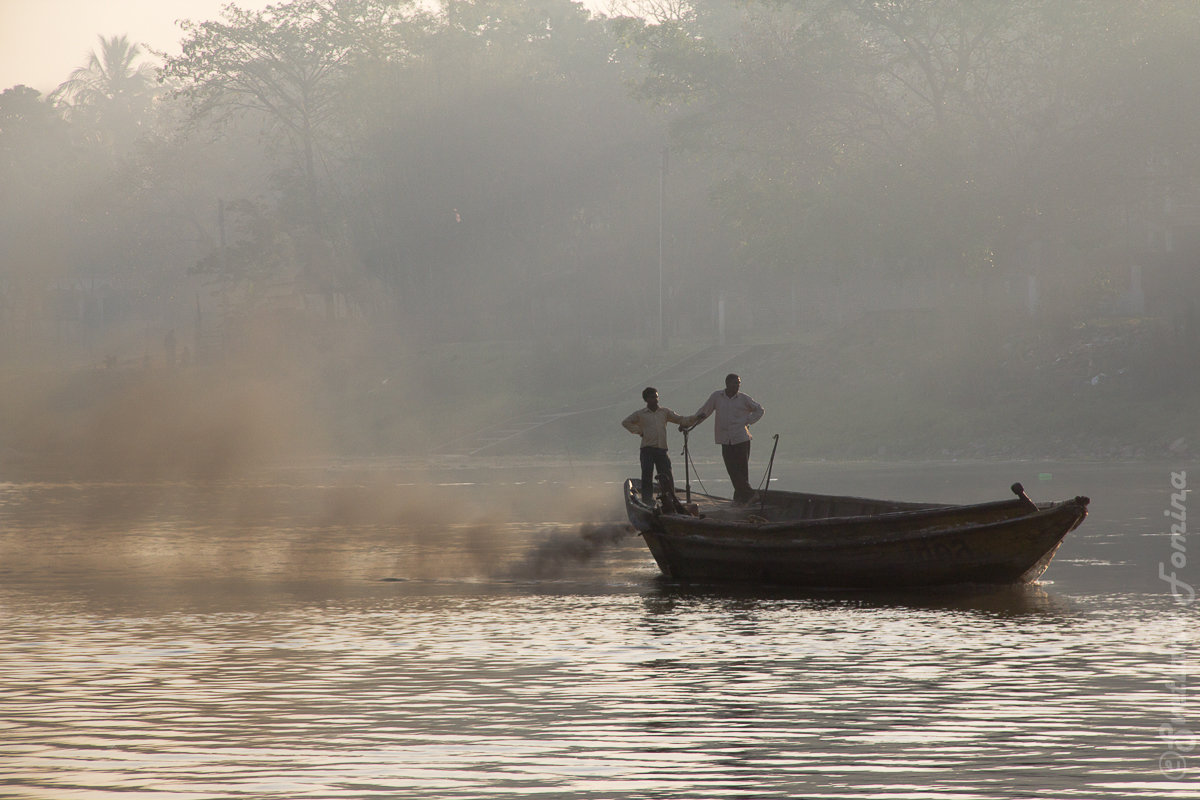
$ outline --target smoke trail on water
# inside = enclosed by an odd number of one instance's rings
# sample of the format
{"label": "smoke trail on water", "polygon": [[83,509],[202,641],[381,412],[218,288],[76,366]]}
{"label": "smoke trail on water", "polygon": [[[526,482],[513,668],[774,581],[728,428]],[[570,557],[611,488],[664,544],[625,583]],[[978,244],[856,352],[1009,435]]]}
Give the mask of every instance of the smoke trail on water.
{"label": "smoke trail on water", "polygon": [[628,524],[610,523],[601,524],[583,523],[576,532],[553,530],[539,542],[521,559],[506,569],[501,577],[526,580],[543,580],[559,578],[575,567],[589,564],[605,553],[636,534]]}

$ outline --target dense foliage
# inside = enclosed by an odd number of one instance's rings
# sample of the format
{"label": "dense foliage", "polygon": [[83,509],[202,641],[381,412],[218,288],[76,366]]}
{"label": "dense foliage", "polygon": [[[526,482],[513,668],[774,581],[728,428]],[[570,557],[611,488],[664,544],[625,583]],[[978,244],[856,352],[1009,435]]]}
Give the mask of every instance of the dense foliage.
{"label": "dense foliage", "polygon": [[294,340],[340,327],[436,340],[565,338],[656,341],[661,262],[668,328],[676,336],[715,337],[717,297],[727,297],[731,327],[778,330],[804,313],[874,303],[865,287],[931,286],[980,293],[1032,274],[1070,288],[1073,308],[1116,308],[1129,265],[1188,259],[1200,245],[1200,219],[1179,224],[1179,210],[1196,194],[1200,97],[1192,88],[1200,61],[1200,10],[1186,0],[852,0],[711,0],[618,3],[603,17],[567,0],[446,0],[435,9],[407,0],[292,0],[251,12],[230,4],[219,21],[184,21],[179,55],[156,54],[159,82],[148,83],[146,56],[122,37],[112,37],[48,99],[21,85],[0,94],[0,338],[6,358],[72,342],[85,359],[138,358],[151,338],[177,327],[229,347],[271,320]]}

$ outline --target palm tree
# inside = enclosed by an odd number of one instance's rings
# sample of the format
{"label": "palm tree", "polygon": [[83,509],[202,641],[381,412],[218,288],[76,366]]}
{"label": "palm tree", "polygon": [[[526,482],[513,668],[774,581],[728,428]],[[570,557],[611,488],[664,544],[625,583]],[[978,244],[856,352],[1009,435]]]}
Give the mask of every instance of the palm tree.
{"label": "palm tree", "polygon": [[122,149],[133,142],[146,119],[155,88],[154,66],[145,63],[135,64],[142,54],[142,48],[122,36],[99,37],[100,48],[90,53],[86,65],[73,70],[68,80],[58,86],[50,95],[51,99],[65,106],[68,115],[80,124],[90,127],[105,144],[114,149]]}

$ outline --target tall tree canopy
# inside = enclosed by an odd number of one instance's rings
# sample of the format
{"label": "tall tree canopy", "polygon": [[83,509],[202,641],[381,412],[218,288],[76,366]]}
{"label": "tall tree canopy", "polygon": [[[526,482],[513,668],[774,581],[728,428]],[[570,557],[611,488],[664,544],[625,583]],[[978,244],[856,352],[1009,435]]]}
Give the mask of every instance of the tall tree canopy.
{"label": "tall tree canopy", "polygon": [[414,3],[377,0],[297,0],[268,6],[260,10],[245,10],[232,3],[224,8],[224,21],[181,22],[185,36],[180,56],[166,59],[162,78],[179,84],[178,94],[189,101],[195,118],[221,118],[245,112],[261,116],[297,155],[310,198],[315,197],[318,174],[335,134],[333,123],[345,109],[342,99],[351,66],[371,61],[391,61],[401,56],[405,49],[398,31],[415,17]]}
{"label": "tall tree canopy", "polygon": [[[1153,150],[1190,176],[1199,166],[1193,148],[1170,135],[1189,124],[1164,124],[1165,118],[1194,119],[1200,105],[1173,90],[1182,83],[1148,77],[1173,74],[1174,66],[1195,60],[1182,52],[1198,21],[1194,5],[1182,1],[1150,2],[1031,0],[857,0],[853,2],[697,0],[673,19],[624,21],[624,32],[643,54],[642,93],[677,108],[676,143],[708,153],[721,166],[716,198],[743,241],[742,264],[808,272],[822,264],[844,270],[871,263],[916,264],[957,275],[994,264],[999,252],[1032,238],[1094,248],[1111,244],[1112,215],[1128,208],[1130,186],[1145,179],[1145,162]],[[730,33],[728,12],[737,10],[736,32]]]}
{"label": "tall tree canopy", "polygon": [[[790,298],[860,275],[943,285],[1024,269],[1024,253],[1039,250],[1046,265],[1079,267],[1070,277],[1096,282],[1107,264],[1129,264],[1147,239],[1164,249],[1200,234],[1168,218],[1200,184],[1200,99],[1190,88],[1200,57],[1200,14],[1191,0],[690,0],[629,0],[625,17],[596,18],[569,0],[292,0],[252,11],[228,5],[219,20],[183,23],[182,51],[165,59],[160,77],[175,94],[152,103],[138,49],[124,37],[109,38],[47,105],[30,90],[10,89],[0,102],[0,163],[6,188],[8,269],[28,277],[87,275],[89,285],[159,285],[163,297],[198,264],[257,284],[255,302],[322,293],[374,320],[399,320],[422,335],[507,337],[591,330],[621,335],[648,328],[658,303],[645,282],[657,273],[660,154],[669,145],[664,228],[667,307],[711,328],[716,294],[741,292],[757,323]],[[99,114],[132,97],[131,127],[118,137]],[[190,119],[192,136],[144,135],[171,118]],[[50,231],[77,234],[74,245],[47,247]],[[121,142],[120,159],[79,142]],[[43,238],[21,232],[40,208]]]}
{"label": "tall tree canopy", "polygon": [[50,97],[67,108],[69,116],[79,123],[79,129],[92,131],[102,144],[114,152],[125,152],[144,129],[156,90],[153,65],[140,60],[144,54],[141,46],[130,42],[126,35],[99,38],[100,47],[89,54],[86,64],[74,70],[68,79],[57,87]]}

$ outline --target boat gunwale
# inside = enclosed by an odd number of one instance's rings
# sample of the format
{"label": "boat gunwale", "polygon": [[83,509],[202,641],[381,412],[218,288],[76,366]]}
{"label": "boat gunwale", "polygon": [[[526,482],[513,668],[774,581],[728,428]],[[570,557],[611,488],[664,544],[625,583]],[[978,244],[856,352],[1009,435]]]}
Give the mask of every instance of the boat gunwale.
{"label": "boat gunwale", "polygon": [[[920,530],[935,530],[978,526],[982,523],[965,521],[960,525],[949,524],[937,526],[938,518],[955,516],[962,513],[988,513],[1009,510],[1026,512],[996,521],[1027,518],[1069,503],[1080,505],[1081,498],[1038,504],[1021,497],[970,504],[939,504],[884,500],[846,496],[814,494],[795,492],[775,492],[777,496],[793,498],[799,503],[815,501],[838,501],[867,504],[913,506],[901,510],[867,514],[774,520],[729,519],[723,516],[695,517],[689,514],[669,513],[638,503],[638,508],[656,519],[676,520],[692,527],[721,529],[728,534],[739,532],[778,535],[793,531],[819,530],[823,528],[860,525],[871,527],[910,522],[917,519],[929,518],[932,527]],[[627,478],[627,507],[633,496],[633,490],[640,483]],[[701,496],[714,502],[730,502],[707,494]],[[752,514],[754,505],[741,507],[745,513]]]}
{"label": "boat gunwale", "polygon": [[[901,510],[850,516],[821,517],[810,520],[796,520],[796,522],[816,522],[824,519],[841,520],[860,518],[864,519],[893,514],[926,513],[950,509],[960,509],[991,504],[1021,502],[1020,497],[977,504],[954,504],[890,500],[849,495],[837,495],[776,490],[765,490],[759,494],[768,498],[767,505],[781,506],[785,504],[779,502],[771,503],[768,499],[773,497],[792,498],[799,502],[816,501],[826,501],[902,507]],[[641,479],[627,478],[625,483],[627,506],[632,499],[641,509],[666,516],[689,517],[685,514],[665,514],[656,508],[636,501],[636,492],[640,490]],[[692,490],[691,495],[718,504],[732,504],[731,499]],[[757,504],[752,503],[739,508],[750,512]],[[781,524],[777,523],[748,523],[753,524]]]}
{"label": "boat gunwale", "polygon": [[[806,528],[817,528],[859,524],[884,524],[907,521],[918,518],[951,515],[964,511],[998,511],[1010,506],[1017,510],[1024,508],[1027,513],[1006,519],[1012,519],[1030,516],[1046,509],[1039,506],[1032,508],[1020,498],[990,502],[966,505],[946,505],[874,514],[835,516],[779,521],[732,520],[715,517],[699,518],[684,514],[656,512],[658,516],[687,521],[691,524],[707,526],[743,529],[750,531],[772,532],[785,529]],[[746,507],[747,511],[752,511],[752,507]]]}
{"label": "boat gunwale", "polygon": [[[924,527],[895,531],[883,525],[882,530],[866,532],[857,536],[835,538],[808,536],[813,530],[808,529],[795,536],[779,535],[780,531],[765,531],[766,525],[755,526],[751,524],[740,530],[668,530],[660,527],[641,532],[642,536],[653,535],[669,540],[676,539],[703,542],[713,545],[742,549],[768,550],[773,548],[822,550],[845,549],[883,544],[894,544],[909,541],[935,541],[941,538],[958,538],[964,535],[988,536],[1013,527],[1044,523],[1057,516],[1067,517],[1066,510],[1078,518],[1062,535],[1066,535],[1086,517],[1086,506],[1072,500],[1055,503],[1030,513],[982,523],[966,521],[960,524],[937,527]],[[878,520],[876,516],[856,518],[863,520]],[[688,519],[682,515],[669,515],[678,519]],[[854,518],[847,518],[837,518],[844,522]],[[706,521],[693,519],[693,524]]]}

